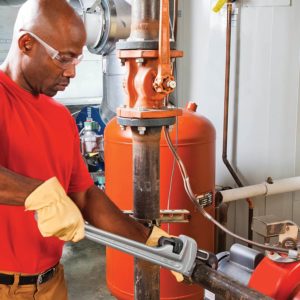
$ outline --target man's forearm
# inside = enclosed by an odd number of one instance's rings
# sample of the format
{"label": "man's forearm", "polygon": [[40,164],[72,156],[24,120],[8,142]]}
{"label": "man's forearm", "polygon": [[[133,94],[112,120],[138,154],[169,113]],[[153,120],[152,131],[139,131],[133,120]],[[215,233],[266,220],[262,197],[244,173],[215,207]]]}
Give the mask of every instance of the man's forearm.
{"label": "man's forearm", "polygon": [[104,230],[144,243],[147,239],[150,233],[150,230],[123,213],[102,191],[97,188],[98,187],[93,186],[83,193],[74,193],[69,196],[73,199],[80,209],[86,221],[87,221],[92,225]]}
{"label": "man's forearm", "polygon": [[5,168],[0,167],[0,204],[13,205],[23,205],[25,200],[32,191],[36,189],[42,182],[42,181],[23,176],[13,172]]}

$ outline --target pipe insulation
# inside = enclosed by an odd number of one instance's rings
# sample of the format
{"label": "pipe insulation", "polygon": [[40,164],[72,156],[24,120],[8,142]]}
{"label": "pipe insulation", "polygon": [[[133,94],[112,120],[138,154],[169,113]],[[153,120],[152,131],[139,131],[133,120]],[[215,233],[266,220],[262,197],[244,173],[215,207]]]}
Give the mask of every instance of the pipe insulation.
{"label": "pipe insulation", "polygon": [[300,190],[300,177],[293,177],[289,178],[282,179],[274,180],[273,183],[264,182],[260,184],[253,185],[244,187],[217,192],[216,199],[224,202],[229,202],[233,201],[247,198],[251,197],[264,196],[269,196],[282,193],[293,192]]}

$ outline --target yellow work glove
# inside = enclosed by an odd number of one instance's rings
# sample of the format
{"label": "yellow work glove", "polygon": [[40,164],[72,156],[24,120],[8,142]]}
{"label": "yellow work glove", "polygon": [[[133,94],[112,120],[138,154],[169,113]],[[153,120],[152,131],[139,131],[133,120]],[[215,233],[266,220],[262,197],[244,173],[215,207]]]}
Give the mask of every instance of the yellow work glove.
{"label": "yellow work glove", "polygon": [[76,242],[84,238],[84,220],[78,208],[68,196],[56,177],[53,177],[42,184],[33,191],[25,200],[25,210],[36,211],[38,227],[43,237],[55,236],[62,240]]}
{"label": "yellow work glove", "polygon": [[[158,241],[162,236],[167,237],[171,237],[168,233],[156,226],[154,226],[150,235],[146,242],[146,245],[149,246],[154,247],[158,245]],[[183,275],[180,273],[173,271],[170,272],[174,275],[175,279],[176,277],[177,282],[182,282],[184,279]]]}

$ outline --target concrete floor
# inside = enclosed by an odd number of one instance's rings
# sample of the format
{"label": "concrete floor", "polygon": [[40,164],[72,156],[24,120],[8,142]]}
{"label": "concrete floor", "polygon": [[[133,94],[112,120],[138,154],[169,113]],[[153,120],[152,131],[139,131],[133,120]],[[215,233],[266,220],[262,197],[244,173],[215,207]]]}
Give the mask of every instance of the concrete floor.
{"label": "concrete floor", "polygon": [[117,299],[111,295],[106,286],[105,271],[105,247],[85,239],[77,243],[67,243],[64,248],[62,262],[64,266],[66,279],[68,284],[69,296],[69,300],[97,300],[101,299],[110,300]]}

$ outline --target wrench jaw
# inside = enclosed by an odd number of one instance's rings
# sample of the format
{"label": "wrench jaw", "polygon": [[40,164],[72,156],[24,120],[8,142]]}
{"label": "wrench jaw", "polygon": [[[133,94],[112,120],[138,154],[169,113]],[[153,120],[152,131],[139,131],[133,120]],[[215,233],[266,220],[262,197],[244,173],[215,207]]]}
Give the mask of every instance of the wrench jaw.
{"label": "wrench jaw", "polygon": [[197,261],[204,263],[208,266],[215,270],[217,270],[218,266],[218,259],[216,255],[214,253],[206,251],[199,249],[198,249],[197,253],[196,262],[199,262]]}
{"label": "wrench jaw", "polygon": [[182,240],[178,238],[172,237],[165,237],[163,236],[159,238],[158,242],[158,246],[161,247],[167,245],[172,245],[173,247],[173,253],[178,254],[182,251],[184,245]]}
{"label": "wrench jaw", "polygon": [[214,253],[205,251],[205,250],[198,249],[197,252],[196,256],[192,269],[189,276],[185,275],[184,274],[184,279],[183,283],[190,284],[194,284],[195,282],[193,279],[193,273],[195,270],[197,265],[198,268],[201,265],[208,267],[214,270],[217,270],[218,266],[218,261],[217,257]]}
{"label": "wrench jaw", "polygon": [[[203,263],[215,270],[218,268],[218,261],[217,257],[214,253],[199,249],[196,250],[196,255],[194,258],[195,252],[195,246],[198,247],[194,240],[184,235],[180,235],[179,237],[161,237],[158,242],[158,247],[162,247],[168,245],[174,246],[172,252],[179,255],[183,251],[184,256],[190,256],[190,261],[194,260],[194,265],[198,263]],[[191,272],[191,270],[185,269],[188,276]],[[186,253],[190,250],[190,254]],[[193,269],[194,266],[190,268]]]}

